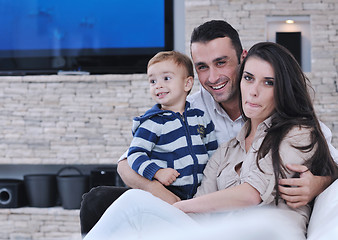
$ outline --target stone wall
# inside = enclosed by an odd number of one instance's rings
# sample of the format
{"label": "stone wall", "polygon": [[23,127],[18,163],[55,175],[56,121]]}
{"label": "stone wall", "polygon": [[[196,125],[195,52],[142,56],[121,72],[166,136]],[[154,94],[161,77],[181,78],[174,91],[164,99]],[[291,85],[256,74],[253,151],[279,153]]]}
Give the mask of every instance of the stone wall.
{"label": "stone wall", "polygon": [[1,138],[0,145],[0,163],[29,164],[87,164],[114,163],[127,147],[131,136],[131,117],[141,114],[150,106],[151,100],[147,91],[147,82],[143,74],[136,75],[104,75],[82,76],[35,76],[13,77],[1,77],[0,82],[0,133]]}
{"label": "stone wall", "polygon": [[39,240],[78,240],[82,239],[81,237],[79,219],[79,210],[68,210],[66,211],[59,207],[55,207],[51,208],[29,208],[7,209],[0,209],[0,240],[10,239],[13,240],[32,240],[30,239]]}

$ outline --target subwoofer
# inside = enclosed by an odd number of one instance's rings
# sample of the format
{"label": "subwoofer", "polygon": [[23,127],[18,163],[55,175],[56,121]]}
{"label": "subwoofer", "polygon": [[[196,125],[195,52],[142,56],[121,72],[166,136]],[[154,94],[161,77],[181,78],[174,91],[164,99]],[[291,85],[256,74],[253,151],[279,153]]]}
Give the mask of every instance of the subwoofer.
{"label": "subwoofer", "polygon": [[16,208],[24,206],[27,204],[26,195],[24,187],[24,184],[22,180],[14,179],[0,179],[0,208]]}

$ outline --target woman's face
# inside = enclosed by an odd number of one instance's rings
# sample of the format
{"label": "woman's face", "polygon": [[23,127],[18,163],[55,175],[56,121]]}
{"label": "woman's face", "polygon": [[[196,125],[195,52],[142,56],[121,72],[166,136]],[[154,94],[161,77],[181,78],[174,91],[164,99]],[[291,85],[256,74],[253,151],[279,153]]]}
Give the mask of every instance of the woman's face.
{"label": "woman's face", "polygon": [[274,92],[275,74],[271,64],[257,57],[253,56],[253,57],[248,58],[245,64],[240,86],[242,97],[242,102],[243,110],[246,116],[251,119],[252,123],[257,125],[266,119],[271,116],[275,109]]}

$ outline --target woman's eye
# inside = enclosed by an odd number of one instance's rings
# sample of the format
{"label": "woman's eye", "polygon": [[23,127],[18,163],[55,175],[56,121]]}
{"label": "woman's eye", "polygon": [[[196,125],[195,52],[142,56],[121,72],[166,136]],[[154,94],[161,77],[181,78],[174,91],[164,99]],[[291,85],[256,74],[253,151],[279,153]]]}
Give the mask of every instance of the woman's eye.
{"label": "woman's eye", "polygon": [[253,78],[252,77],[248,75],[244,75],[243,78],[244,79],[247,81],[252,81]]}
{"label": "woman's eye", "polygon": [[264,82],[266,83],[264,84],[271,86],[275,85],[274,84],[274,81],[268,80]]}

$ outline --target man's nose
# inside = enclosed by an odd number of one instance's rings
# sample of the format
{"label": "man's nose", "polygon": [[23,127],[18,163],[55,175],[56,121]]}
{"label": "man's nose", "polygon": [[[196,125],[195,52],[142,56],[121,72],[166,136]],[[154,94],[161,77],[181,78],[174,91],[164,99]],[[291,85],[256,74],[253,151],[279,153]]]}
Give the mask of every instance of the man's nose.
{"label": "man's nose", "polygon": [[210,67],[209,76],[209,82],[212,83],[216,83],[219,78],[219,72],[217,68],[215,67]]}

